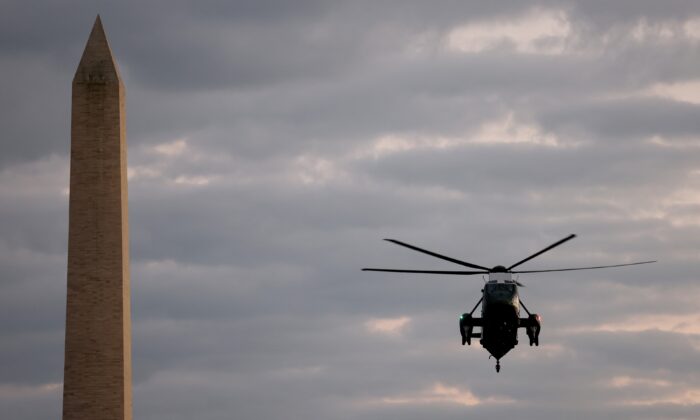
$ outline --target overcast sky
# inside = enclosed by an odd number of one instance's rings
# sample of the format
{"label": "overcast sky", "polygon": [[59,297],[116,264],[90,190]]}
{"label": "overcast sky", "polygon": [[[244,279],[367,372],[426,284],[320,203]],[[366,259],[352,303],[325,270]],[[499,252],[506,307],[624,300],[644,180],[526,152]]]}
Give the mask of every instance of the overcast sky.
{"label": "overcast sky", "polygon": [[[145,420],[402,419],[524,418],[529,419],[700,419],[700,286],[696,264],[700,255],[700,2],[644,0],[515,1],[211,0],[90,2],[0,0],[0,410],[4,419],[25,420],[60,418],[64,341],[71,80],[96,15],[100,13],[127,89],[127,108],[133,321],[134,418]],[[363,273],[362,266],[455,270],[453,265],[380,240],[395,238],[481,265],[510,264],[573,232],[580,237],[522,266],[526,269],[612,264],[658,258],[658,264],[606,270],[521,276],[523,301],[544,319],[539,347],[528,347],[526,338],[503,359],[500,374],[481,346],[461,347],[457,318],[478,301],[481,278]]]}

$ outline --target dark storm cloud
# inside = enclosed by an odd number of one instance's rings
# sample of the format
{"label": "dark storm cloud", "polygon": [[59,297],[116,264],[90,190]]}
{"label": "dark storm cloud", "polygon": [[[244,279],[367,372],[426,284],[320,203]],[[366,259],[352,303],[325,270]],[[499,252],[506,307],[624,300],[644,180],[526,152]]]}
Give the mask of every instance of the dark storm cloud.
{"label": "dark storm cloud", "polygon": [[[612,88],[643,86],[645,82],[688,78],[698,73],[693,63],[698,46],[687,44],[641,48],[622,42],[605,60],[500,54],[459,57],[441,54],[419,60],[402,58],[401,51],[414,35],[433,30],[439,35],[455,25],[481,18],[514,17],[532,6],[508,2],[488,4],[447,2],[443,5],[410,3],[391,11],[375,4],[342,3],[332,7],[312,1],[291,6],[265,2],[252,6],[247,2],[204,2],[196,4],[147,2],[134,8],[104,4],[105,24],[129,87],[129,127],[133,139],[147,140],[161,133],[211,129],[216,119],[216,138],[253,138],[238,145],[276,143],[282,129],[290,144],[307,145],[305,139],[338,137],[342,141],[379,130],[458,130],[498,109],[513,107],[527,111],[546,105],[557,110],[578,96]],[[68,117],[57,107],[69,94],[64,80],[70,80],[87,32],[77,30],[93,18],[95,11],[76,3],[42,9],[40,13],[20,2],[9,4],[4,28],[8,42],[0,52],[8,69],[16,69],[9,74],[7,109],[2,115],[9,146],[3,160],[36,158],[50,143],[54,152],[66,154],[68,147],[55,133],[66,132]],[[196,111],[199,106],[222,100],[206,96],[174,97],[166,93],[184,90],[225,91],[229,99],[240,97],[241,104],[210,106],[206,115]],[[18,116],[31,109],[44,117],[32,125]],[[52,36],[42,36],[22,22],[33,21]],[[77,9],[66,19],[51,19],[63,9]],[[24,89],[37,81],[45,84],[44,89]],[[259,131],[264,127],[274,127],[269,134]],[[250,94],[228,95],[242,89]],[[536,98],[546,98],[546,104],[538,105]],[[478,92],[491,99],[485,104]],[[222,118],[231,124],[222,127]],[[28,68],[41,74],[26,73]]]}
{"label": "dark storm cloud", "polygon": [[0,123],[3,128],[2,146],[4,151],[0,157],[0,168],[5,168],[8,164],[31,161],[54,153],[68,156],[69,149],[70,109],[66,104],[70,99],[70,87],[67,82],[71,79],[62,76],[51,69],[57,64],[55,60],[29,56],[12,58],[0,57],[0,64],[3,70],[4,81],[0,87],[3,99],[0,111]]}
{"label": "dark storm cloud", "polygon": [[700,15],[700,6],[692,0],[675,0],[661,4],[652,0],[624,0],[611,3],[603,0],[596,0],[590,1],[583,0],[573,2],[574,6],[571,10],[584,16],[587,22],[591,22],[604,26],[613,26],[633,22],[641,18],[652,20],[681,20],[688,17]]}
{"label": "dark storm cloud", "polygon": [[660,99],[629,99],[631,100],[609,101],[601,103],[583,103],[543,113],[541,120],[545,126],[557,131],[562,128],[575,127],[584,132],[589,132],[597,138],[610,139],[614,141],[623,141],[627,139],[638,141],[655,136],[664,136],[672,139],[695,138],[700,127],[700,106],[692,104]]}
{"label": "dark storm cloud", "polygon": [[[0,23],[2,157],[0,161],[0,336],[0,410],[20,420],[47,418],[60,412],[65,284],[70,81],[96,12],[101,14],[127,86],[134,343],[135,417],[147,419],[302,418],[571,418],[691,418],[698,410],[698,317],[696,260],[698,245],[697,105],[654,94],[654,87],[699,79],[699,37],[685,32],[686,20],[699,16],[696,2],[600,1],[544,2],[442,2],[275,1],[129,2],[93,4],[4,2]],[[379,240],[390,236],[487,266],[518,260],[573,231],[581,237],[527,264],[529,268],[550,268],[660,259],[656,265],[606,271],[522,276],[524,302],[544,316],[542,347],[519,346],[503,360],[504,370],[497,376],[483,348],[460,348],[456,317],[477,302],[481,278],[380,275],[358,271],[365,266],[449,269],[453,266]],[[473,23],[490,35],[520,22],[536,33],[549,24],[564,32],[561,51],[523,52],[520,44],[529,32],[483,44],[480,52],[464,53],[448,48],[447,38],[454,28]],[[404,323],[393,332],[371,328],[377,320]],[[532,45],[558,44],[557,34]]]}
{"label": "dark storm cloud", "polygon": [[[291,86],[276,86],[249,92],[214,93],[196,96],[188,102],[174,102],[169,95],[162,101],[140,105],[151,118],[131,120],[135,133],[150,133],[163,126],[176,135],[193,135],[200,142],[238,153],[260,155],[281,154],[310,149],[337,149],[364,137],[390,132],[421,132],[455,136],[473,130],[486,119],[495,119],[511,110],[526,118],[537,120],[547,129],[561,134],[564,138],[584,135],[611,136],[623,138],[651,137],[660,133],[689,135],[696,127],[697,106],[658,99],[597,100],[590,95],[604,96],[612,90],[630,90],[645,88],[652,81],[683,80],[696,74],[695,69],[679,74],[661,74],[638,70],[650,67],[650,62],[607,61],[601,65],[596,57],[584,58],[524,56],[514,57],[501,53],[459,57],[441,54],[424,61],[400,57],[341,77],[342,83],[303,83]],[[660,51],[651,61],[679,63],[675,56]],[[172,113],[185,114],[182,121],[172,121]],[[192,111],[207,109],[206,118]],[[229,122],[213,124],[213,120]]]}
{"label": "dark storm cloud", "polygon": [[[628,149],[610,150],[603,154],[591,147],[563,149],[531,146],[503,146],[494,147],[470,147],[462,149],[431,152],[419,151],[366,163],[360,168],[383,178],[390,178],[399,182],[448,186],[468,192],[492,192],[502,194],[516,194],[527,191],[544,191],[548,189],[573,188],[572,195],[581,194],[584,187],[622,186],[622,183],[634,188],[658,182],[670,185],[684,174],[685,169],[680,169],[693,162],[693,157],[678,151],[647,146],[648,151],[639,154],[640,146],[632,152]],[[649,172],[639,174],[638,164],[643,164]],[[506,171],[499,163],[505,161],[512,162]],[[678,162],[678,167],[669,167],[668,162]]]}

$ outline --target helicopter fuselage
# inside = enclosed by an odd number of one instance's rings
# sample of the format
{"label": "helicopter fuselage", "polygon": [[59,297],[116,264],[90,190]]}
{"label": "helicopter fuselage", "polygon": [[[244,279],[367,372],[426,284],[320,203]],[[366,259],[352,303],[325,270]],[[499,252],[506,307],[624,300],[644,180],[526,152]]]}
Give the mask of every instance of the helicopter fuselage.
{"label": "helicopter fuselage", "polygon": [[[539,315],[528,313],[528,317],[520,318],[520,307],[524,308],[519,297],[518,288],[519,282],[512,280],[512,274],[503,267],[497,266],[489,274],[489,279],[484,285],[481,298],[472,312],[463,314],[460,318],[460,332],[462,336],[462,344],[471,343],[471,338],[480,338],[480,344],[498,361],[518,344],[518,328],[525,328],[530,341],[530,345],[538,345],[541,322]],[[482,307],[482,318],[473,318],[472,314],[480,303]],[[473,332],[474,327],[481,327],[481,332]],[[498,362],[496,368],[500,369]]]}
{"label": "helicopter fuselage", "polygon": [[497,359],[502,357],[518,344],[517,334],[520,323],[520,303],[517,285],[511,280],[511,273],[490,273],[489,280],[483,287],[481,338],[480,342],[487,351]]}

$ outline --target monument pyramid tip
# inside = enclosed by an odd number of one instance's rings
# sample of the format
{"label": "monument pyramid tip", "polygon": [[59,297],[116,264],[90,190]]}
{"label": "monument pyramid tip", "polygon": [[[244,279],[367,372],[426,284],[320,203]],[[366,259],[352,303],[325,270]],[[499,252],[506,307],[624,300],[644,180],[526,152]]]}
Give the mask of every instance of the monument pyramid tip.
{"label": "monument pyramid tip", "polygon": [[94,79],[103,80],[120,80],[119,72],[106,36],[100,15],[97,15],[84,50],[75,76],[75,81],[89,81]]}
{"label": "monument pyramid tip", "polygon": [[98,13],[96,16],[93,26],[93,32],[96,28],[104,34],[104,31],[102,22],[100,14]]}

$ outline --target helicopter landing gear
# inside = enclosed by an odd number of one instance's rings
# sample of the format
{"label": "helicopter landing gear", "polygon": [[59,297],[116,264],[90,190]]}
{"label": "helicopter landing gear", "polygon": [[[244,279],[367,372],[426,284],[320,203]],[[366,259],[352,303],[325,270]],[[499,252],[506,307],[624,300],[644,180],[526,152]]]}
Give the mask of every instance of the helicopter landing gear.
{"label": "helicopter landing gear", "polygon": [[497,360],[497,363],[495,368],[497,372],[500,372],[500,360]]}
{"label": "helicopter landing gear", "polygon": [[471,345],[471,338],[481,338],[482,334],[480,333],[474,333],[473,330],[474,326],[480,326],[481,319],[472,317],[471,313],[466,313],[462,315],[461,314],[459,323],[462,342],[462,346],[466,344]]}
{"label": "helicopter landing gear", "polygon": [[459,323],[462,345],[465,345],[465,343],[469,343],[471,346],[471,314],[466,313],[462,315],[461,314]]}
{"label": "helicopter landing gear", "polygon": [[526,331],[529,338],[530,346],[534,345],[537,346],[539,345],[539,335],[541,327],[541,317],[537,314],[530,314],[526,321]]}

